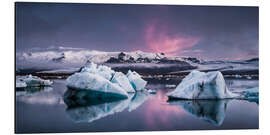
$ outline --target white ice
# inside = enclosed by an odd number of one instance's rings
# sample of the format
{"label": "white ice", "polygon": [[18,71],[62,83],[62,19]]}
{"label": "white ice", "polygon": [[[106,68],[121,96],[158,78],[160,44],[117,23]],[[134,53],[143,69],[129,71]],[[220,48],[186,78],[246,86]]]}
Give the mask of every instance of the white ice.
{"label": "white ice", "polygon": [[125,90],[130,93],[135,92],[135,91],[131,84],[130,83],[130,82],[127,77],[127,76],[120,72],[115,72],[115,74],[114,74],[112,79],[111,82],[117,84]]}
{"label": "white ice", "polygon": [[102,65],[98,66],[94,63],[89,64],[86,68],[85,66],[81,71],[82,72],[86,72],[94,74],[96,74],[103,77],[108,80],[110,80],[115,72],[116,71],[113,71],[110,67],[104,66]]}
{"label": "white ice", "polygon": [[28,75],[26,76],[17,76],[16,79],[16,88],[17,86],[20,87],[37,87],[46,86],[50,86],[54,83],[53,82],[49,80],[45,80],[38,77],[36,76]]}
{"label": "white ice", "polygon": [[118,85],[114,83],[113,83],[101,76],[100,75],[86,72],[79,72],[81,73],[76,73],[71,76],[67,78],[66,83],[67,83],[67,87],[74,89],[86,90],[90,90],[107,93],[111,94],[111,96],[116,97],[122,98],[126,98],[128,97],[128,93],[122,88]]}
{"label": "white ice", "polygon": [[254,87],[254,88],[247,89],[242,92],[241,92],[244,97],[247,98],[252,98],[257,97],[258,99],[259,93],[259,88],[258,87]]}
{"label": "white ice", "polygon": [[16,80],[16,88],[22,88],[27,87],[27,85],[24,81],[17,79]]}
{"label": "white ice", "polygon": [[182,80],[182,82],[177,86],[175,90],[167,94],[168,96],[172,98],[189,99],[218,99],[235,98],[239,96],[239,95],[228,90],[226,86],[225,81],[221,72],[217,71],[205,73],[194,70]]}
{"label": "white ice", "polygon": [[82,68],[81,72],[77,73],[74,74],[67,78],[67,86],[70,88],[74,89],[87,90],[91,90],[108,93],[115,94],[119,96],[127,98],[127,92],[135,92],[135,90],[143,90],[147,82],[143,80],[138,73],[134,72],[130,72],[126,75],[120,72],[116,72],[109,67],[102,65],[97,66],[96,64],[92,63],[87,66],[83,68]]}
{"label": "white ice", "polygon": [[134,89],[137,91],[142,90],[144,90],[144,86],[145,87],[147,83],[146,81],[142,79],[140,75],[134,71],[133,72],[129,70],[127,74],[128,75],[126,75]]}

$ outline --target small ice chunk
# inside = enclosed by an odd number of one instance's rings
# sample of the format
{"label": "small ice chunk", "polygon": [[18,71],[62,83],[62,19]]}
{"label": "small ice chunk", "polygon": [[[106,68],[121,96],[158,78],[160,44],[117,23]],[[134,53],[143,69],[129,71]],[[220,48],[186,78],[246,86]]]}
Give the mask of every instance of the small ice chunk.
{"label": "small ice chunk", "polygon": [[236,73],[235,78],[241,78],[242,76],[237,74]]}
{"label": "small ice chunk", "polygon": [[127,74],[128,75],[126,75],[130,82],[133,87],[136,91],[143,90],[147,83],[146,81],[142,79],[140,75],[134,71],[133,72],[129,70]]}
{"label": "small ice chunk", "polygon": [[111,82],[117,84],[125,90],[130,93],[135,92],[134,88],[131,86],[130,82],[127,77],[127,76],[120,72],[116,72],[111,80]]}
{"label": "small ice chunk", "polygon": [[247,79],[252,79],[252,77],[250,76],[246,76]]}
{"label": "small ice chunk", "polygon": [[149,89],[148,92],[148,93],[152,94],[156,94],[156,91],[154,90]]}
{"label": "small ice chunk", "polygon": [[107,94],[106,96],[110,95],[109,96],[117,98],[126,98],[128,97],[128,93],[121,87],[117,84],[113,83],[99,75],[87,72],[79,72],[81,73],[76,73],[67,78],[66,83],[67,81],[67,87],[69,88],[83,90],[94,90],[92,91],[102,92]]}
{"label": "small ice chunk", "polygon": [[40,78],[36,76],[29,75],[27,76],[16,77],[16,88],[18,83],[18,86],[25,87],[36,87],[47,86],[51,86],[53,82],[49,80],[45,80]]}
{"label": "small ice chunk", "polygon": [[255,88],[251,88],[243,91],[242,94],[245,95],[243,96],[247,98],[252,97],[258,97],[259,95],[259,88],[257,87],[253,87]]}
{"label": "small ice chunk", "polygon": [[170,88],[175,88],[177,86],[173,84],[170,85],[168,84],[166,85],[165,86],[165,87]]}
{"label": "small ice chunk", "polygon": [[175,90],[167,94],[169,98],[190,99],[219,99],[234,98],[239,96],[239,95],[228,90],[226,86],[225,81],[221,72],[217,71],[210,72],[206,73],[194,70],[182,80],[182,82],[177,86]]}

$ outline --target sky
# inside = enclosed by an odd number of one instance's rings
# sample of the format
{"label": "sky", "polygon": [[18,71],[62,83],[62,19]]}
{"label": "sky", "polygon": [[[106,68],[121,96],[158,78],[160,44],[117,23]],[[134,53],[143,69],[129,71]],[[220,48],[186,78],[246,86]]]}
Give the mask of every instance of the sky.
{"label": "sky", "polygon": [[16,52],[22,52],[37,49],[44,49],[52,47],[58,47],[83,48],[91,50],[110,51],[134,51],[138,50],[158,53],[162,52],[167,55],[176,56],[189,56],[212,60],[226,59],[231,60],[237,60],[258,57],[259,40],[258,42],[258,7],[216,6],[198,6],[176,5],[128,5],[110,4],[46,3],[24,3],[20,2],[15,4],[16,24]]}

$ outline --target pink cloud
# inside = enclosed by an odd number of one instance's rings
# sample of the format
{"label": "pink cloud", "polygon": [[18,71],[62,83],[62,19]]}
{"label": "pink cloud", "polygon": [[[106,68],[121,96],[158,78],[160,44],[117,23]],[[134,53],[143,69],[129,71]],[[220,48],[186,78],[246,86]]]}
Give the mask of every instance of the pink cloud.
{"label": "pink cloud", "polygon": [[157,27],[157,23],[154,22],[146,26],[145,31],[145,38],[146,44],[150,50],[150,51],[157,52],[162,52],[166,54],[167,55],[176,55],[179,51],[190,48],[197,44],[199,42],[200,38],[196,37],[192,37],[180,35],[179,34],[175,35],[173,35],[169,34],[168,29],[167,27]]}

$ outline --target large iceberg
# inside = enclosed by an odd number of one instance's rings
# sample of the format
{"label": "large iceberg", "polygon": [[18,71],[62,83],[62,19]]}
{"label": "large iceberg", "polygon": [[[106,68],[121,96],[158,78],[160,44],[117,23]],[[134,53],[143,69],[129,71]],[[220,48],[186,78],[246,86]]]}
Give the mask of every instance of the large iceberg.
{"label": "large iceberg", "polygon": [[49,80],[45,80],[38,77],[36,76],[29,75],[25,76],[16,76],[16,88],[31,87],[37,87],[50,86],[54,83],[53,82]]}
{"label": "large iceberg", "polygon": [[212,124],[213,125],[218,126],[222,125],[223,121],[224,121],[226,112],[225,113],[228,100],[220,100],[216,101],[210,100],[179,100],[175,101],[170,101],[169,104],[178,106],[184,109],[185,111],[198,118],[206,121]]}
{"label": "large iceberg", "polygon": [[83,90],[87,90],[96,91],[97,95],[103,96],[103,92],[105,97],[125,98],[129,97],[128,96],[128,93],[122,88],[118,85],[114,83],[112,83],[108,80],[107,80],[103,77],[96,74],[94,74],[86,72],[79,72],[81,73],[76,73],[71,76],[67,78],[66,83],[67,81],[67,87],[72,89]]}
{"label": "large iceberg", "polygon": [[234,98],[239,97],[239,95],[228,90],[226,86],[225,81],[222,74],[218,71],[208,72],[207,73],[201,72],[194,70],[183,79],[181,83],[177,86],[175,90],[167,94],[169,98],[174,99],[219,99]]}
{"label": "large iceberg", "polygon": [[82,68],[81,72],[76,73],[67,78],[66,83],[67,83],[67,87],[72,89],[87,90],[95,91],[96,95],[101,96],[104,94],[104,96],[108,97],[123,98],[127,98],[129,92],[135,92],[135,90],[143,90],[147,82],[143,80],[138,73],[130,71],[127,75],[122,74],[124,73],[114,71],[109,67],[101,65],[99,66],[93,63],[91,63],[86,67]]}

